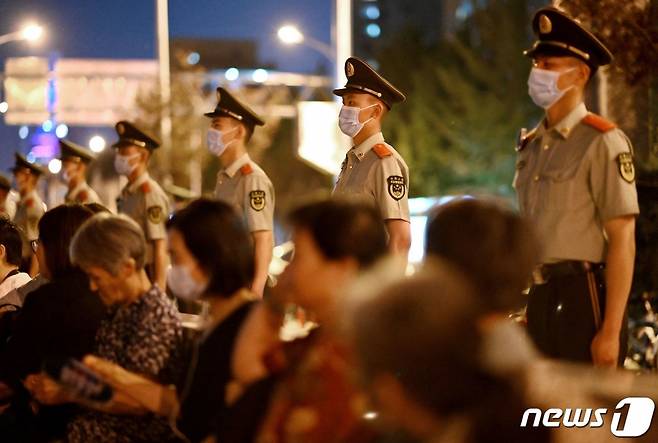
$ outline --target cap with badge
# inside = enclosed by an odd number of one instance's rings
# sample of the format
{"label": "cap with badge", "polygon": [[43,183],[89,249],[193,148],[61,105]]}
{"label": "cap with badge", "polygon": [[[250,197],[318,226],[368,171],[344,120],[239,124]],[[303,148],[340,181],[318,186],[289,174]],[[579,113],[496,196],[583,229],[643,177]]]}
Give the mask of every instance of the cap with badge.
{"label": "cap with badge", "polygon": [[28,169],[32,172],[38,176],[42,174],[46,173],[46,169],[42,166],[36,163],[29,162],[26,157],[19,153],[15,153],[15,166],[10,171],[15,172],[20,169],[24,168]]}
{"label": "cap with badge", "polygon": [[575,19],[571,17],[566,13],[554,7],[547,7],[539,10],[535,13],[532,24],[535,33],[538,39],[529,50],[524,51],[525,56],[534,57],[539,55],[556,56],[568,56],[577,57],[589,65],[592,71],[596,71],[598,67],[607,65],[612,62],[613,57],[611,53],[599,39],[586,29]]}
{"label": "cap with badge", "polygon": [[231,117],[241,122],[252,129],[256,126],[263,126],[265,123],[258,115],[245,104],[232,95],[229,91],[222,87],[218,87],[216,91],[217,100],[218,102],[215,109],[212,112],[204,113],[204,116],[211,118],[224,117]]}
{"label": "cap with badge", "polygon": [[70,161],[81,162],[87,164],[94,160],[96,157],[92,152],[87,149],[68,140],[61,139],[59,142],[60,146],[60,160],[65,161]]}
{"label": "cap with badge", "polygon": [[370,65],[356,57],[349,57],[345,64],[345,72],[347,79],[347,84],[342,88],[336,89],[332,92],[339,97],[351,92],[364,93],[372,95],[378,98],[390,109],[393,104],[402,102],[406,100],[406,96],[387,80],[375,71]]}
{"label": "cap with badge", "polygon": [[156,149],[160,147],[160,142],[155,137],[136,127],[133,123],[126,121],[120,121],[115,125],[115,129],[119,137],[118,141],[111,146],[115,148],[128,145],[133,145],[151,150]]}

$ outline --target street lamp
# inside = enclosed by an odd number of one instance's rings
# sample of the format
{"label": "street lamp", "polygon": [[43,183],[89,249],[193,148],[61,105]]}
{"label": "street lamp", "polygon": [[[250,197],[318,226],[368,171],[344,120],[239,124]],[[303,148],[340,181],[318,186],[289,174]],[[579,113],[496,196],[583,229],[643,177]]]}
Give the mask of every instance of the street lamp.
{"label": "street lamp", "polygon": [[0,45],[3,44],[14,41],[23,40],[30,42],[34,42],[40,39],[43,35],[44,31],[43,27],[37,24],[32,23],[25,26],[25,27],[18,31],[0,36]]}
{"label": "street lamp", "polygon": [[289,45],[303,44],[325,55],[331,62],[335,63],[336,60],[334,51],[330,45],[304,35],[296,26],[288,24],[280,27],[277,32],[277,36],[282,43]]}

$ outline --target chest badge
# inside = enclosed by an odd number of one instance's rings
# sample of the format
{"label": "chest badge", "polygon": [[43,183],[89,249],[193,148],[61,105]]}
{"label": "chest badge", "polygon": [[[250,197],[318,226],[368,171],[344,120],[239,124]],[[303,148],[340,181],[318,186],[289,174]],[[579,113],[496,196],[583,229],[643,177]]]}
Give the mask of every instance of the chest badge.
{"label": "chest badge", "polygon": [[265,207],[265,201],[266,195],[265,191],[260,190],[256,190],[249,193],[250,201],[250,207],[256,211],[262,211]]}
{"label": "chest badge", "polygon": [[635,180],[635,170],[631,153],[620,153],[617,159],[619,170],[621,177],[627,182],[632,184]]}
{"label": "chest badge", "polygon": [[400,176],[390,176],[387,178],[388,188],[388,193],[394,200],[398,201],[402,199],[405,195],[406,191],[406,186],[404,177]]}

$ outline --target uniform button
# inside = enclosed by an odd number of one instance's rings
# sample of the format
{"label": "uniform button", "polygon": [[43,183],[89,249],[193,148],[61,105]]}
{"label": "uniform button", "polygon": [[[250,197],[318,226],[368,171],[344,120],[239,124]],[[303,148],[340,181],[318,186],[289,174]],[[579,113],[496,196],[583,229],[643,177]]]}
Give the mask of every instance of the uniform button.
{"label": "uniform button", "polygon": [[547,144],[543,146],[544,151],[545,150],[547,150],[551,147]]}
{"label": "uniform button", "polygon": [[349,169],[352,169],[354,167],[351,165],[350,164]]}
{"label": "uniform button", "polygon": [[540,179],[539,175],[535,175],[533,178],[534,181],[539,181],[539,177]]}

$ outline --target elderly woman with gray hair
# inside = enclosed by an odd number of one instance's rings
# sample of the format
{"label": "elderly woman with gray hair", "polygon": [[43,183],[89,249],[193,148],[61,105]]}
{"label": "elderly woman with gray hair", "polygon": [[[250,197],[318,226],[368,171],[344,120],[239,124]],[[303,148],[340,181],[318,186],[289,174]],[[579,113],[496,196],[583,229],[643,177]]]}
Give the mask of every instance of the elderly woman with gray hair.
{"label": "elderly woman with gray hair", "polygon": [[[93,354],[163,384],[176,383],[176,362],[182,343],[182,329],[176,308],[159,288],[148,280],[144,267],[146,247],[144,234],[136,223],[127,217],[119,215],[97,214],[82,226],[73,239],[70,250],[71,260],[89,275],[91,289],[97,291],[102,301],[110,309],[110,316],[101,325],[97,334]],[[79,414],[70,424],[68,430],[68,442],[105,442],[168,441],[174,438],[165,420],[150,413],[135,415],[131,414],[137,407],[128,395],[115,392],[111,401]],[[55,387],[52,380],[40,376],[26,382],[27,386],[42,403],[56,403],[77,400]]]}

